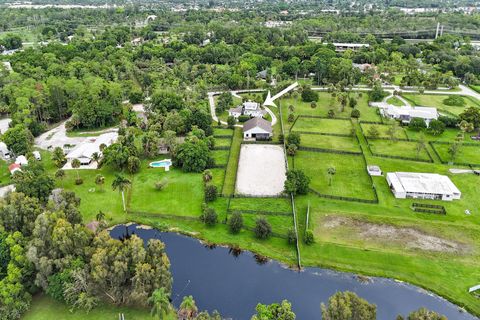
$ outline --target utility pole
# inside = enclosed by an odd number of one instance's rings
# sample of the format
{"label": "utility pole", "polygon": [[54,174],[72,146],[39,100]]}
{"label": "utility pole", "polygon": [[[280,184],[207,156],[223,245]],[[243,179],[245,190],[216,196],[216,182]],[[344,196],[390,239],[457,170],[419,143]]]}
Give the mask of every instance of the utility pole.
{"label": "utility pole", "polygon": [[440,23],[439,21],[437,24],[436,30],[435,39],[437,39],[439,33]]}

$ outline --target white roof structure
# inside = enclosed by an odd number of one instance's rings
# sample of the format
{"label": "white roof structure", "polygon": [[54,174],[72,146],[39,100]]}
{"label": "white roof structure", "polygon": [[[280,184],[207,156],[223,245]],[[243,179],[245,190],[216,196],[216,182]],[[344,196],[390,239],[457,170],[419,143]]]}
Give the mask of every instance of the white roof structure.
{"label": "white roof structure", "polygon": [[13,70],[10,62],[6,61],[7,62],[2,62],[2,63],[4,67],[7,71],[12,72]]}
{"label": "white roof structure", "polygon": [[421,118],[427,120],[432,120],[438,118],[438,112],[436,108],[432,107],[422,107],[418,106],[414,107],[405,106],[401,107],[390,105],[389,104],[385,112],[390,116],[396,118],[403,116],[407,116],[411,118]]}
{"label": "white roof structure", "polygon": [[0,153],[4,154],[4,155],[9,153],[8,147],[7,146],[4,142],[0,142]]}
{"label": "white roof structure", "polygon": [[22,166],[24,165],[28,165],[28,161],[26,157],[23,155],[21,155],[16,158],[15,163],[18,164]]}
{"label": "white roof structure", "polygon": [[91,159],[94,153],[101,153],[100,149],[100,145],[104,144],[107,146],[111,145],[115,141],[118,135],[115,131],[111,133],[107,133],[95,138],[92,138],[72,149],[66,156],[67,159],[77,159],[86,158]]}
{"label": "white roof structure", "polygon": [[400,172],[391,172],[386,175],[392,189],[394,189],[396,193],[424,194],[447,195],[456,195],[460,196],[462,194],[459,190],[447,176],[443,175],[428,173]]}
{"label": "white roof structure", "polygon": [[251,101],[247,101],[243,103],[243,108],[244,106],[245,110],[257,110],[259,108],[259,104],[256,102]]}

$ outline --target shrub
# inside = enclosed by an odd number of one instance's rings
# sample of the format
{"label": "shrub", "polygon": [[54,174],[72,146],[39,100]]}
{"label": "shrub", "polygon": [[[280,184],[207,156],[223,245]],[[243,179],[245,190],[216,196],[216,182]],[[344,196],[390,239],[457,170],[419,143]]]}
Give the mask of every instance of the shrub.
{"label": "shrub", "polygon": [[81,178],[76,178],[75,181],[75,185],[79,185],[83,184],[83,179]]}
{"label": "shrub", "polygon": [[305,87],[302,92],[301,98],[302,96],[302,101],[307,102],[313,102],[318,101],[319,97],[319,94],[311,89],[310,87]]}
{"label": "shrub", "polygon": [[311,106],[312,109],[315,109],[317,107],[317,103],[315,102],[311,102],[310,106]]}
{"label": "shrub", "polygon": [[289,145],[293,144],[297,146],[300,146],[301,139],[301,135],[297,132],[291,132],[287,137],[287,144]]}
{"label": "shrub", "polygon": [[463,97],[456,95],[452,95],[447,98],[443,100],[443,102],[445,105],[452,106],[459,106],[461,107],[465,105],[465,101]]}
{"label": "shrub", "polygon": [[231,116],[230,115],[227,119],[227,122],[228,128],[233,129],[236,122],[236,121],[235,117]]}
{"label": "shrub", "polygon": [[269,238],[272,232],[271,226],[266,219],[262,217],[263,218],[258,218],[256,221],[256,226],[255,224],[254,232],[257,238],[261,239],[265,239]]}
{"label": "shrub", "polygon": [[248,115],[242,115],[238,117],[238,121],[242,123],[247,121],[251,119],[252,118]]}
{"label": "shrub", "polygon": [[446,125],[441,121],[433,119],[430,123],[428,129],[428,131],[434,135],[440,135],[445,131]]}
{"label": "shrub", "polygon": [[214,185],[207,185],[205,188],[204,194],[205,196],[205,201],[207,202],[211,202],[216,200],[217,196],[217,187]]}
{"label": "shrub", "polygon": [[359,118],[360,116],[360,111],[357,109],[353,109],[351,113],[351,117],[354,118]]}
{"label": "shrub", "polygon": [[456,118],[445,116],[441,116],[437,119],[440,121],[444,123],[447,128],[456,128],[457,126],[458,121]]}
{"label": "shrub", "polygon": [[313,232],[310,230],[306,230],[304,238],[304,243],[308,245],[310,245],[314,243],[315,241]]}
{"label": "shrub", "polygon": [[290,156],[295,156],[296,153],[298,149],[297,145],[293,144],[289,144],[287,148],[287,154]]}
{"label": "shrub", "polygon": [[335,116],[335,111],[332,109],[331,108],[328,112],[327,117],[330,118],[334,118]]}
{"label": "shrub", "polygon": [[288,116],[287,122],[288,121],[290,123],[294,122],[295,118],[294,114],[292,113],[291,112]]}
{"label": "shrub", "polygon": [[238,212],[234,212],[231,216],[227,223],[229,227],[231,233],[236,234],[240,232],[243,227],[243,219],[242,215]]}
{"label": "shrub", "polygon": [[289,245],[290,244],[295,244],[297,239],[295,230],[294,228],[290,228],[287,233],[287,237]]}
{"label": "shrub", "polygon": [[201,219],[207,226],[214,226],[217,222],[218,217],[216,212],[213,208],[205,207]]}
{"label": "shrub", "polygon": [[160,191],[164,189],[165,188],[167,184],[167,180],[165,179],[163,179],[163,180],[155,182],[155,186],[154,184],[156,190]]}
{"label": "shrub", "polygon": [[287,178],[284,185],[285,190],[287,193],[300,194],[307,194],[309,186],[310,180],[310,178],[306,176],[304,172],[300,170],[289,170],[287,173]]}
{"label": "shrub", "polygon": [[424,119],[414,117],[416,118],[411,119],[409,126],[410,129],[416,131],[420,131],[426,128],[427,126]]}
{"label": "shrub", "polygon": [[375,139],[379,137],[380,133],[378,129],[374,124],[373,126],[371,126],[367,132],[367,136],[372,138]]}

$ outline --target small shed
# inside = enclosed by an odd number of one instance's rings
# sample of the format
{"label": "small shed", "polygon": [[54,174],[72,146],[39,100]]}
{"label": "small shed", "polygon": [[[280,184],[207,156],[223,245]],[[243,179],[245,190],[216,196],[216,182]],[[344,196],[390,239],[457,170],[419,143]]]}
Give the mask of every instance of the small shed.
{"label": "small shed", "polygon": [[20,171],[21,171],[21,166],[19,164],[15,163],[11,164],[10,164],[8,168],[10,172],[10,173],[12,176],[15,172]]}
{"label": "small shed", "polygon": [[21,166],[28,165],[28,161],[26,157],[23,155],[21,155],[17,157],[15,161],[15,164],[17,164]]}
{"label": "small shed", "polygon": [[370,176],[382,176],[383,173],[382,172],[379,166],[373,165],[369,165],[371,166],[367,166],[367,170]]}
{"label": "small shed", "polygon": [[35,159],[39,161],[42,159],[41,156],[41,155],[39,151],[33,151],[32,153]]}
{"label": "small shed", "polygon": [[7,146],[4,142],[0,142],[0,156],[4,158],[5,159],[10,159],[10,152]]}

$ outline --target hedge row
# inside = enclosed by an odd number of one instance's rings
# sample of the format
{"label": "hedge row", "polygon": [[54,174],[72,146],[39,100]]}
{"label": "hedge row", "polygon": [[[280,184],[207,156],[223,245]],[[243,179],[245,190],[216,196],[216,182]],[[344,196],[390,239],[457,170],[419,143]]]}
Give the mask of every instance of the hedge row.
{"label": "hedge row", "polygon": [[413,211],[423,213],[437,214],[446,215],[446,211],[445,209],[441,210],[437,209],[425,209],[416,207],[412,207]]}
{"label": "hedge row", "polygon": [[[378,204],[378,198],[371,200],[373,199],[363,199],[352,197],[348,197],[338,196],[323,194],[313,189],[309,188],[309,190],[315,194],[320,197],[329,199],[346,201],[353,202],[367,203],[374,204]],[[376,191],[375,194],[376,196]]]}
{"label": "hedge row", "polygon": [[428,204],[418,203],[412,203],[412,207],[427,208],[441,209],[445,210],[445,207],[441,205]]}
{"label": "hedge row", "polygon": [[303,151],[308,151],[322,153],[333,153],[338,154],[357,155],[362,155],[362,153],[361,152],[347,151],[332,149],[325,148],[307,147],[303,147],[301,146],[297,149]]}
{"label": "hedge row", "polygon": [[329,133],[312,132],[310,131],[299,131],[295,130],[294,132],[301,134],[321,135],[328,136],[346,137],[352,137],[352,135],[351,134],[347,134]]}
{"label": "hedge row", "polygon": [[278,141],[266,140],[261,140],[259,141],[242,141],[241,144],[266,144],[277,145],[281,145],[282,143]]}
{"label": "hedge row", "polygon": [[253,210],[233,209],[228,209],[227,212],[228,214],[232,214],[234,212],[238,212],[242,214],[246,214],[263,215],[284,216],[290,216],[291,214],[291,212],[279,212],[271,211]]}
{"label": "hedge row", "polygon": [[231,146],[217,146],[213,148],[214,152],[216,150],[230,150]]}
{"label": "hedge row", "polygon": [[339,120],[351,120],[351,118],[345,117],[334,117],[332,118],[324,116],[306,115],[300,115],[296,117],[298,118],[300,117],[305,118],[322,119]]}
{"label": "hedge row", "polygon": [[213,137],[217,139],[231,139],[233,135],[214,135]]}

